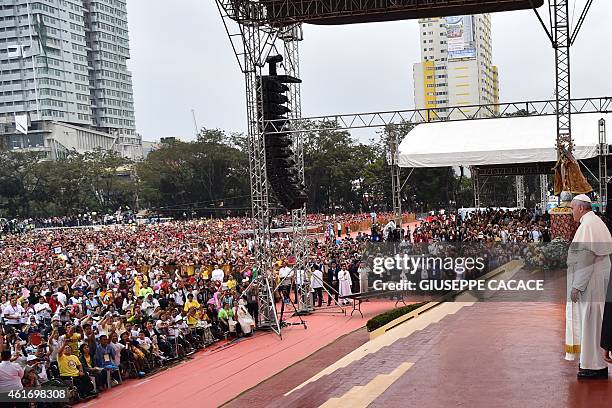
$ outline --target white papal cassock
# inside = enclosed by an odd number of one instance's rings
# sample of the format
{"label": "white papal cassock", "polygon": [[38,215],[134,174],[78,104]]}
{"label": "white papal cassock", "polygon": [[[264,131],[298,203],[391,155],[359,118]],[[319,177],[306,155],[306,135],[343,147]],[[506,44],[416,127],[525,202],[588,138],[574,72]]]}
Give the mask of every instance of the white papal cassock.
{"label": "white papal cassock", "polygon": [[[606,296],[606,291],[610,277],[610,255],[612,251],[612,238],[606,226],[598,216],[591,211],[583,215],[568,252],[567,265],[567,293],[566,316],[566,360],[573,360],[579,355],[581,368],[593,370],[605,369],[607,365],[603,358],[603,351],[599,346],[602,322]],[[578,289],[580,293],[578,302],[572,302],[570,295],[573,288]]]}
{"label": "white papal cassock", "polygon": [[351,287],[352,284],[352,280],[349,272],[348,271],[343,269],[338,272],[339,288],[339,295],[342,296],[347,296],[352,294]]}

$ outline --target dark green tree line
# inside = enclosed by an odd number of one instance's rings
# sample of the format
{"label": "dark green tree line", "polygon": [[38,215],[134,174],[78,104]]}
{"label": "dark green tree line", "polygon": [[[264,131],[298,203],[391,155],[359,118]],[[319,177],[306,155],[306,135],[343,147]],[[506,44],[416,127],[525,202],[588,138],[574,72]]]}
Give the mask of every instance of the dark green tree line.
{"label": "dark green tree line", "polygon": [[[247,215],[250,211],[250,189],[247,139],[244,135],[213,129],[203,129],[195,142],[172,142],[150,153],[146,160],[134,164],[111,152],[97,151],[85,154],[70,153],[67,157],[53,162],[43,161],[34,153],[0,152],[0,217],[41,217],[71,215],[87,212],[114,212],[120,207],[140,208],[176,217],[187,215]],[[327,129],[305,132],[304,143],[305,181],[309,197],[308,212],[383,211],[392,209],[391,186],[391,172],[388,162],[388,137],[396,131],[400,141],[407,134],[413,125],[389,126],[373,140],[363,143],[353,138],[349,132],[335,129],[328,123],[310,123],[311,129]],[[408,178],[402,191],[404,210],[418,211],[458,205],[471,206],[473,201],[469,176],[459,176],[450,168],[401,170],[402,183]],[[271,206],[279,208],[272,193]]]}

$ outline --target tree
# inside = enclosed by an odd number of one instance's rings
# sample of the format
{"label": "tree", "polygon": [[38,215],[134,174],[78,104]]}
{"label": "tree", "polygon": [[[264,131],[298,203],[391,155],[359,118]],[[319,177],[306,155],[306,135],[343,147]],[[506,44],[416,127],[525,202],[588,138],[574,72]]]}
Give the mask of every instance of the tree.
{"label": "tree", "polygon": [[0,167],[0,211],[10,217],[27,217],[30,213],[33,197],[40,186],[40,172],[37,171],[37,165],[41,159],[38,153],[16,153],[0,151],[0,162],[3,164]]}
{"label": "tree", "polygon": [[304,145],[305,180],[309,198],[308,209],[313,212],[344,211],[356,210],[360,208],[362,199],[360,183],[365,173],[366,168],[376,160],[375,151],[372,147],[355,142],[348,131],[326,130],[334,127],[328,123],[312,123],[307,126],[316,129],[327,129],[306,133]]}
{"label": "tree", "polygon": [[230,208],[243,213],[246,208],[250,207],[250,191],[248,173],[248,156],[245,149],[246,143],[244,136],[237,134],[230,134],[218,129],[202,129],[196,141],[188,143],[178,141],[151,153],[146,161],[139,164],[136,169],[138,176],[142,183],[141,191],[144,201],[151,206],[175,216],[194,211],[199,214],[214,213]]}
{"label": "tree", "polygon": [[[67,157],[54,161],[44,161],[37,153],[0,152],[0,159],[3,164],[0,169],[0,215],[12,217],[41,217],[71,215],[92,211],[104,212],[113,211],[120,207],[131,206],[133,202],[134,183],[131,177],[131,163],[112,152],[100,150],[84,154],[69,152]],[[122,170],[127,176],[120,177],[118,170]]]}

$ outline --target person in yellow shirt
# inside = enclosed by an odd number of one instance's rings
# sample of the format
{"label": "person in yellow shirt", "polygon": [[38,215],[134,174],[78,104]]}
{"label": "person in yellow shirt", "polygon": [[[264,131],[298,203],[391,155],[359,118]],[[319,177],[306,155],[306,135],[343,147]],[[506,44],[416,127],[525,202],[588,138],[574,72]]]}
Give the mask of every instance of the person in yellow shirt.
{"label": "person in yellow shirt", "polygon": [[98,395],[94,390],[94,386],[89,377],[84,371],[83,367],[78,357],[72,354],[72,347],[65,341],[58,351],[58,355],[57,359],[60,373],[60,377],[66,380],[71,380],[78,391],[81,398],[86,398]]}
{"label": "person in yellow shirt", "polygon": [[78,346],[79,339],[80,341],[82,337],[81,334],[74,332],[74,327],[68,323],[66,326],[66,334],[60,337],[60,341],[67,345],[71,346],[71,350],[76,350],[75,354],[78,360],[79,355]]}
{"label": "person in yellow shirt", "polygon": [[134,286],[133,291],[134,289],[134,293],[137,297],[139,294],[139,292],[142,286],[142,281],[140,277],[141,276],[135,276],[133,280],[134,282]]}
{"label": "person in yellow shirt", "polygon": [[187,310],[187,325],[191,328],[192,328],[196,327],[199,321],[199,320],[196,307],[192,307],[188,309]]}
{"label": "person in yellow shirt", "polygon": [[190,264],[186,266],[186,273],[189,278],[195,274],[195,265],[191,264]]}
{"label": "person in yellow shirt", "polygon": [[184,310],[189,312],[190,308],[194,307],[199,310],[200,306],[199,302],[195,299],[192,293],[189,293],[187,296],[187,300],[184,305]]}
{"label": "person in yellow shirt", "polygon": [[228,281],[226,282],[228,289],[232,290],[236,287],[237,283],[237,282],[234,277],[230,275],[230,277]]}

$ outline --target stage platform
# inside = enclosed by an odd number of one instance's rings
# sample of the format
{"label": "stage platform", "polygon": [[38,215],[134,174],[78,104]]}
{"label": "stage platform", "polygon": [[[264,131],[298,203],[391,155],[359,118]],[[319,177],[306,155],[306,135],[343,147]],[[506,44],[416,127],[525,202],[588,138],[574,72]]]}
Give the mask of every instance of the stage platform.
{"label": "stage platform", "polygon": [[308,358],[229,403],[228,407],[244,407],[248,400],[250,407],[395,407],[412,406],[426,408],[459,407],[481,408],[502,407],[585,407],[610,407],[612,395],[612,380],[577,381],[577,362],[564,361],[564,304],[553,297],[536,302],[475,302],[466,297],[460,302],[445,303],[367,343],[333,362],[320,360],[326,356],[332,356],[334,347],[342,352],[341,345],[334,343],[312,358],[320,364],[321,369],[313,375]]}

